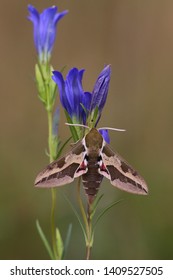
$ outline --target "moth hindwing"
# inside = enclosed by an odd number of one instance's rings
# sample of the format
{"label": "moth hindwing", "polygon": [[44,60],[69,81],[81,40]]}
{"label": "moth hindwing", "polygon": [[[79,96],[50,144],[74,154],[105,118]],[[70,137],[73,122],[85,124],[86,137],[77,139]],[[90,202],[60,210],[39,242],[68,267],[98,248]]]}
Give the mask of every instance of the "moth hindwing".
{"label": "moth hindwing", "polygon": [[77,177],[82,176],[83,186],[90,202],[92,202],[97,193],[103,178],[105,177],[110,180],[112,185],[122,190],[132,193],[146,195],[148,192],[148,188],[143,178],[121,157],[111,149],[109,145],[105,142],[103,138],[96,128],[92,128],[86,136],[82,140],[77,142],[69,152],[58,160],[51,163],[40,173],[38,175],[35,181],[35,187],[56,187],[70,183]]}

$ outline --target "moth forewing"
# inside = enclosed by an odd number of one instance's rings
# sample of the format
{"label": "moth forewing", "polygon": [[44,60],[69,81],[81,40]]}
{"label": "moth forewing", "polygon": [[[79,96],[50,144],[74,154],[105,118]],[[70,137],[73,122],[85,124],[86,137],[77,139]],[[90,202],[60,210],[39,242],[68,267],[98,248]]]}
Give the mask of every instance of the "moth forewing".
{"label": "moth forewing", "polygon": [[132,167],[120,156],[112,150],[108,144],[104,141],[102,151],[102,156],[104,165],[106,166],[107,172],[100,170],[99,169],[99,173],[103,175],[110,180],[111,184],[122,190],[132,193],[140,194],[145,195],[148,193],[148,188],[146,183],[144,180],[133,167]]}
{"label": "moth forewing", "polygon": [[41,172],[40,172],[36,178],[35,182],[35,186],[38,187],[47,187],[47,188],[59,186],[64,185],[70,183],[74,180],[74,178],[78,177],[87,172],[87,168],[80,169],[80,166],[83,161],[85,149],[81,141],[78,141],[73,147],[69,153],[68,153],[63,157],[58,160],[55,161],[50,164]]}

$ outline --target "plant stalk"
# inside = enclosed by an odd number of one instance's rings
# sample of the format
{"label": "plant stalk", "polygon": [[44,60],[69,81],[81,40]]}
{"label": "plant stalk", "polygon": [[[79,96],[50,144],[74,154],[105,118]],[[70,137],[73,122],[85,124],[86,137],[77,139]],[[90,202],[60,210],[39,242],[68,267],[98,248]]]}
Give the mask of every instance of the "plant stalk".
{"label": "plant stalk", "polygon": [[87,235],[88,243],[86,245],[86,260],[89,260],[91,255],[91,250],[93,241],[92,237],[93,239],[92,232],[92,226],[91,211],[91,205],[89,201],[88,200],[87,211],[87,216],[88,232],[88,237]]}
{"label": "plant stalk", "polygon": [[90,205],[88,202],[88,206],[87,215],[84,209],[84,207],[81,199],[80,192],[80,188],[81,178],[79,178],[77,188],[77,197],[80,209],[84,223],[85,227],[85,233],[86,251],[86,259],[89,260],[90,258],[92,243],[92,229],[91,212]]}
{"label": "plant stalk", "polygon": [[85,226],[86,230],[86,234],[87,233],[89,229],[88,227],[88,223],[86,215],[83,204],[81,199],[80,192],[80,187],[81,179],[79,176],[77,187],[77,198],[79,205],[82,216]]}
{"label": "plant stalk", "polygon": [[89,244],[86,248],[86,260],[90,260],[91,250],[91,246]]}
{"label": "plant stalk", "polygon": [[[51,225],[52,245],[55,259],[58,259],[58,254],[56,244],[56,231],[55,220],[55,216],[56,198],[56,190],[53,188],[51,188],[52,205],[51,206],[51,215],[50,219]],[[48,111],[48,138],[49,154],[50,162],[54,161],[53,160],[52,140],[52,111]]]}

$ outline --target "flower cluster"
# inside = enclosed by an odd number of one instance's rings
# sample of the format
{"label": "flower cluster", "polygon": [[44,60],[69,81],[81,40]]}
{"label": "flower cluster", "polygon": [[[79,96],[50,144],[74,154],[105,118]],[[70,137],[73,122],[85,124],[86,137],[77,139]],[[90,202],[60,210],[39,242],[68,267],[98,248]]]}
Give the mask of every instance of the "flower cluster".
{"label": "flower cluster", "polygon": [[[104,106],[106,101],[108,92],[110,77],[110,67],[108,64],[102,71],[98,77],[94,86],[92,93],[83,90],[82,83],[82,79],[84,70],[79,70],[76,68],[72,68],[67,75],[66,79],[65,81],[60,71],[53,71],[53,79],[58,86],[59,90],[61,104],[68,114],[74,123],[80,123],[90,125],[86,122],[91,117],[94,127],[99,120]],[[101,132],[106,141],[109,142],[108,136],[108,132],[102,131]],[[94,113],[97,109],[97,114]]]}
{"label": "flower cluster", "polygon": [[[101,116],[102,111],[106,101],[109,87],[110,77],[110,64],[102,70],[97,79],[92,92],[85,91],[83,90],[82,81],[84,70],[79,70],[76,68],[72,68],[68,73],[66,79],[64,79],[62,73],[58,71],[53,71],[52,79],[58,86],[61,104],[72,121],[74,123],[80,123],[92,127],[96,126]],[[64,11],[60,13],[57,13],[57,7],[54,6],[46,9],[40,14],[33,6],[29,5],[28,8],[29,14],[28,19],[33,22],[34,32],[34,40],[36,49],[38,54],[39,60],[42,63],[48,62],[50,58],[56,35],[56,30],[57,24],[61,18],[65,16],[68,11]],[[45,77],[44,74],[44,69],[39,70],[37,65],[36,78],[38,86],[40,92],[40,97],[44,104],[49,103],[54,104],[54,97],[55,99],[54,88],[52,93],[51,98],[48,99],[45,88],[43,85]],[[100,131],[100,132],[108,143],[110,140],[107,131]],[[45,90],[41,91],[40,88]],[[52,101],[50,103],[49,99]]]}
{"label": "flower cluster", "polygon": [[72,68],[67,75],[66,79],[65,81],[60,71],[53,71],[53,79],[58,86],[59,90],[61,103],[65,110],[67,111],[71,118],[84,123],[82,124],[86,124],[86,120],[88,116],[88,114],[94,111],[97,106],[98,108],[100,116],[106,101],[108,90],[110,78],[110,66],[106,66],[100,74],[96,82],[92,93],[84,91],[82,85],[82,79],[84,70],[79,70],[76,68]]}

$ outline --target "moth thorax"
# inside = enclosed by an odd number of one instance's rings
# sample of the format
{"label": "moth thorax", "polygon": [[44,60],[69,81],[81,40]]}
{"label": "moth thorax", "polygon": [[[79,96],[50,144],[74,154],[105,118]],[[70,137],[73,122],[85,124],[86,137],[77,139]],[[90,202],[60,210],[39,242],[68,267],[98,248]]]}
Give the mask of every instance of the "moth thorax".
{"label": "moth thorax", "polygon": [[88,161],[92,164],[92,163],[97,164],[98,163],[98,159],[100,152],[99,154],[99,149],[95,149],[89,148],[88,151],[88,155],[87,153],[88,157]]}

